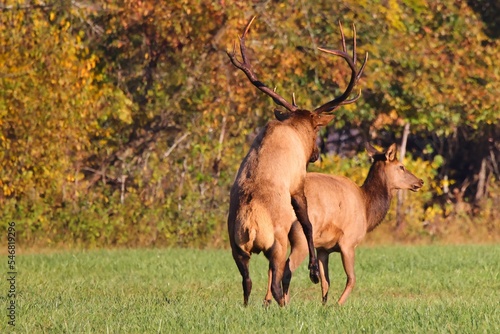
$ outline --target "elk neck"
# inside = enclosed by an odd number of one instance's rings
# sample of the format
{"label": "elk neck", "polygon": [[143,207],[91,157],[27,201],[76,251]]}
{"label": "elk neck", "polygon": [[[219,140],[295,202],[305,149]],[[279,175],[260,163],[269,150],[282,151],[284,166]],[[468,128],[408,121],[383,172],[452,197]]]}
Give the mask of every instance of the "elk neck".
{"label": "elk neck", "polygon": [[370,232],[379,225],[389,210],[391,200],[393,196],[388,187],[387,176],[384,171],[384,161],[375,161],[372,165],[365,181],[361,188],[364,195],[366,215],[367,215],[367,232]]}
{"label": "elk neck", "polygon": [[293,116],[285,121],[291,127],[296,131],[297,135],[300,139],[303,144],[306,151],[306,155],[309,157],[312,153],[315,144],[316,136],[311,120],[310,112],[306,110],[298,110]]}

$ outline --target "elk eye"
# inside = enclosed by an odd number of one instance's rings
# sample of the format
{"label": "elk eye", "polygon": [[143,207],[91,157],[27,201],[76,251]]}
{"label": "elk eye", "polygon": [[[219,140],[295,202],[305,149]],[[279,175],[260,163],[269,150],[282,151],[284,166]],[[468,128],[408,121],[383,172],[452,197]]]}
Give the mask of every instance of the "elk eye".
{"label": "elk eye", "polygon": [[399,170],[405,171],[405,167],[401,165],[399,168],[401,169]]}

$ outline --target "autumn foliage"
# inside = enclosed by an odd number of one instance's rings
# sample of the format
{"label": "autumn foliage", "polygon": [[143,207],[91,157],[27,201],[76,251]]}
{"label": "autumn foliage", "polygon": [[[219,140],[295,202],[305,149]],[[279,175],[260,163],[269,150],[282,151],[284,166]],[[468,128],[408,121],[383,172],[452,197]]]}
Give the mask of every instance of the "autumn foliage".
{"label": "autumn foliage", "polygon": [[[19,243],[26,247],[81,246],[147,246],[154,245],[227,246],[225,226],[230,184],[256,130],[273,116],[273,102],[258,91],[231,65],[225,51],[230,49],[250,16],[258,16],[246,42],[259,79],[285,96],[295,93],[298,105],[311,108],[343,91],[350,70],[339,60],[320,54],[317,46],[339,48],[338,20],[346,26],[356,23],[360,56],[368,51],[371,58],[358,85],[363,91],[358,103],[341,108],[330,128],[322,132],[323,161],[312,166],[313,170],[343,174],[360,183],[370,163],[362,150],[364,140],[384,146],[401,139],[405,123],[411,125],[405,164],[427,183],[424,190],[405,200],[405,230],[396,237],[393,232],[395,217],[391,210],[375,242],[398,239],[406,241],[494,241],[499,239],[500,207],[500,88],[498,16],[500,9],[495,1],[410,0],[366,1],[294,1],[290,3],[231,1],[155,1],[151,0],[69,1],[6,0],[0,6],[0,202],[2,209],[0,232],[10,220],[17,223]],[[336,139],[339,144],[335,151],[328,149]]]}

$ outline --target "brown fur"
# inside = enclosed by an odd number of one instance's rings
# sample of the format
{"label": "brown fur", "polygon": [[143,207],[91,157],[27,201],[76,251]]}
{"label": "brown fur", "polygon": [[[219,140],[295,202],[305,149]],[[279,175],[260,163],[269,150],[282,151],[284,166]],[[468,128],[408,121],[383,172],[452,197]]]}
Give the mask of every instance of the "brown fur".
{"label": "brown fur", "polygon": [[[348,99],[362,73],[368,58],[367,53],[359,72],[356,67],[356,53],[351,57],[345,51],[345,40],[341,25],[340,26],[344,51],[320,49],[325,52],[339,56],[345,59],[351,69],[351,78],[347,87],[342,95],[316,108],[313,112],[299,109],[295,102],[290,103],[260,81],[252,70],[246,54],[245,38],[255,17],[247,23],[240,40],[241,61],[236,58],[235,51],[227,53],[231,63],[243,72],[254,86],[271,97],[278,104],[287,109],[289,113],[274,112],[277,120],[268,123],[255,140],[241,165],[231,190],[228,220],[228,230],[233,257],[241,274],[244,298],[244,305],[248,305],[248,300],[252,287],[252,282],[249,275],[249,262],[251,254],[263,251],[269,261],[270,293],[282,307],[285,302],[282,286],[282,280],[285,267],[289,231],[296,219],[306,240],[306,248],[309,255],[310,278],[315,283],[319,283],[319,270],[313,243],[313,230],[308,216],[307,203],[304,188],[307,162],[316,160],[319,154],[315,141],[318,128],[325,125],[334,118],[324,113],[331,112],[343,105],[355,102],[361,95]],[[353,50],[357,41],[353,38]]]}
{"label": "brown fur", "polygon": [[264,252],[270,263],[270,270],[274,272],[272,294],[281,306],[284,302],[281,286],[281,281],[285,265],[288,241],[287,236],[296,217],[296,210],[292,204],[297,201],[307,209],[304,193],[304,184],[307,163],[316,152],[315,140],[318,127],[327,123],[333,116],[321,116],[301,109],[282,121],[271,121],[258,135],[241,165],[231,190],[228,223],[228,229],[233,256],[243,278],[244,302],[246,306],[251,290],[251,282],[248,270],[248,262],[252,253]]}
{"label": "brown fur", "polygon": [[[346,177],[314,173],[307,173],[305,187],[306,196],[310,204],[308,210],[314,232],[313,237],[319,260],[323,302],[326,303],[330,281],[328,273],[328,260],[330,252],[340,252],[347,277],[347,282],[343,293],[337,303],[343,304],[355,285],[354,260],[356,246],[362,241],[366,234],[378,226],[385,216],[389,208],[391,200],[398,189],[408,189],[415,191],[422,187],[423,181],[405,169],[403,165],[396,159],[396,145],[394,144],[384,153],[378,152],[372,146],[367,145],[368,152],[374,161],[362,187],[358,186]],[[300,230],[300,225],[294,223],[289,235],[292,249],[287,263],[283,280],[283,287],[285,295],[285,302],[289,301],[289,285],[292,273],[304,259],[306,249],[303,235]],[[265,299],[270,300],[269,290]]]}

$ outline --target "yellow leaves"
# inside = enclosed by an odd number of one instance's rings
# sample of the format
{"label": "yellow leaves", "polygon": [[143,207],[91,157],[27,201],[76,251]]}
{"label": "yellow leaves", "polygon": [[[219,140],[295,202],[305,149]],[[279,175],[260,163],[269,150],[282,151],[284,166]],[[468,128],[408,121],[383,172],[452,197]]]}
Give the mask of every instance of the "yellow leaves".
{"label": "yellow leaves", "polygon": [[128,99],[127,100],[125,104],[127,105],[127,108],[123,108],[119,110],[118,117],[119,119],[125,123],[130,124],[132,123],[131,111],[130,108],[133,104],[133,102]]}
{"label": "yellow leaves", "polygon": [[382,14],[385,14],[387,20],[392,28],[399,31],[406,31],[406,27],[403,22],[403,12],[397,0],[388,0],[386,7],[380,6]]}
{"label": "yellow leaves", "polygon": [[[71,22],[67,19],[61,18],[55,13],[48,13],[46,18],[40,11],[32,10],[29,18],[23,16],[17,21],[11,19],[9,33],[0,28],[0,48],[11,51],[8,55],[0,54],[0,72],[7,74],[1,81],[2,88],[0,107],[0,138],[3,176],[2,180],[11,180],[1,184],[0,189],[6,197],[15,194],[25,194],[34,189],[41,192],[59,191],[59,185],[65,180],[59,176],[72,169],[74,163],[93,153],[89,148],[94,135],[99,138],[103,132],[108,138],[112,137],[115,130],[111,128],[101,129],[98,120],[102,114],[110,114],[116,111],[115,118],[130,124],[133,102],[120,91],[116,99],[121,103],[112,104],[116,88],[101,84],[103,76],[96,72],[97,56],[89,51],[82,32],[71,31]],[[68,182],[82,181],[84,176],[81,172],[67,177]],[[6,135],[12,132],[15,128],[15,141]]]}
{"label": "yellow leaves", "polygon": [[60,25],[63,31],[65,32],[70,28],[71,24],[70,22],[63,19],[62,19],[60,23]]}
{"label": "yellow leaves", "polygon": [[[109,103],[109,109],[103,110],[101,117],[107,120],[109,112],[115,118],[129,125],[132,121],[132,110],[136,107],[133,101],[124,94],[124,92],[119,89],[109,86],[105,86],[101,91],[99,96],[99,100],[103,100]],[[106,137],[110,137],[109,130],[102,129],[101,134]]]}
{"label": "yellow leaves", "polygon": [[3,184],[2,187],[3,192],[4,196],[8,197],[9,196],[12,194],[14,189],[5,184]]}
{"label": "yellow leaves", "polygon": [[[12,190],[9,186],[8,184],[10,183],[8,179],[4,180],[3,181],[0,177],[0,187],[2,187],[3,193],[5,196],[9,196],[12,192]],[[5,168],[5,163],[4,166],[3,168]]]}
{"label": "yellow leaves", "polygon": [[355,112],[358,107],[357,105],[353,103],[354,104],[348,104],[343,106],[344,109],[350,112]]}

